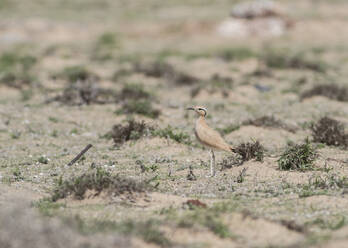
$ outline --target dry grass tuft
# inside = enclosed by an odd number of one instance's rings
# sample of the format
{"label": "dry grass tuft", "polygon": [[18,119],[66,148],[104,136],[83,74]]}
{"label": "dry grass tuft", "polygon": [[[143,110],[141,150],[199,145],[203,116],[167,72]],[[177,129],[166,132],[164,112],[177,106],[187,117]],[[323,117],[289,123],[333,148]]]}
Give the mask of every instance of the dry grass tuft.
{"label": "dry grass tuft", "polygon": [[120,195],[125,193],[142,192],[149,190],[149,185],[143,182],[138,182],[133,179],[124,178],[118,175],[112,175],[108,172],[98,167],[97,169],[83,174],[80,176],[72,178],[71,179],[59,182],[57,186],[53,191],[52,197],[52,201],[56,201],[59,199],[65,198],[71,196],[79,200],[84,199],[86,191],[91,189],[97,195],[104,191],[111,195]]}
{"label": "dry grass tuft", "polygon": [[341,87],[337,85],[331,84],[321,84],[315,86],[311,89],[307,91],[306,91],[301,95],[301,99],[309,98],[315,96],[322,96],[326,97],[330,99],[339,101],[346,102],[348,101],[348,88],[346,87]]}
{"label": "dry grass tuft", "polygon": [[94,83],[87,81],[78,81],[74,83],[71,83],[64,89],[62,93],[54,97],[47,100],[46,102],[52,102],[56,101],[66,105],[74,106],[76,105],[80,105],[101,104],[112,103],[116,101],[116,94],[111,90],[103,89],[99,87]]}
{"label": "dry grass tuft", "polygon": [[340,146],[347,147],[348,145],[348,134],[346,134],[344,129],[344,125],[338,121],[330,118],[328,117],[322,117],[317,123],[312,125],[311,129],[312,131],[313,141],[323,143],[327,145],[334,146]]}
{"label": "dry grass tuft", "polygon": [[281,121],[276,119],[274,116],[263,116],[261,117],[256,119],[244,121],[242,124],[243,125],[251,125],[259,127],[278,128],[282,128],[290,132],[295,132],[296,130],[296,129],[287,125]]}
{"label": "dry grass tuft", "polygon": [[260,161],[262,162],[264,157],[264,153],[265,149],[264,148],[260,143],[259,141],[255,141],[255,142],[242,143],[232,151],[240,155],[241,157],[242,163],[246,161],[248,161],[254,158],[257,160],[255,161]]}
{"label": "dry grass tuft", "polygon": [[113,139],[115,145],[120,145],[129,140],[135,140],[139,139],[144,136],[149,135],[153,128],[146,125],[144,121],[140,122],[138,122],[134,120],[128,120],[126,124],[125,125],[119,124],[114,125],[111,131],[104,136],[109,137]]}

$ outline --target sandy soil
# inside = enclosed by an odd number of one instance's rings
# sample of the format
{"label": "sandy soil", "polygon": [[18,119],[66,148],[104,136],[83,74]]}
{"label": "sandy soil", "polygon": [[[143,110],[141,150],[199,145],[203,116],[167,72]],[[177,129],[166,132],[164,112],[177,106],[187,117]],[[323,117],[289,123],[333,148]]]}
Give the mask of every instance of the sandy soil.
{"label": "sandy soil", "polygon": [[[78,247],[82,244],[88,244],[92,247],[243,247],[346,247],[348,242],[348,212],[347,185],[323,190],[304,187],[315,177],[327,178],[331,175],[348,176],[348,156],[346,148],[319,145],[319,157],[315,162],[316,171],[279,171],[277,161],[289,143],[301,143],[312,135],[309,125],[325,115],[338,120],[348,127],[348,106],[346,102],[316,96],[301,100],[301,93],[321,83],[330,83],[347,87],[348,56],[347,38],[348,4],[344,1],[280,1],[281,6],[294,25],[279,36],[249,34],[242,37],[229,37],[218,35],[217,28],[228,16],[236,1],[170,1],[165,3],[157,0],[140,3],[136,1],[51,1],[36,1],[20,4],[9,1],[0,4],[0,55],[10,52],[17,54],[34,56],[37,62],[29,71],[35,78],[31,84],[16,89],[5,84],[0,71],[0,209],[0,220],[10,223],[0,227],[0,243],[14,247],[21,247],[31,235],[43,238],[46,228],[50,230],[50,238],[31,243],[32,247]],[[154,96],[151,100],[154,107],[161,110],[159,117],[154,119],[137,114],[132,117],[158,129],[169,125],[189,135],[193,143],[189,145],[162,137],[147,137],[126,142],[116,149],[112,141],[102,137],[116,124],[123,123],[130,116],[114,113],[123,106],[122,100],[115,103],[72,106],[46,100],[60,94],[69,83],[66,78],[57,76],[65,67],[80,65],[96,75],[91,81],[104,89],[120,92],[124,85],[131,83],[141,84]],[[112,173],[140,180],[155,178],[156,191],[132,195],[131,199],[126,195],[114,197],[104,194],[80,200],[70,197],[58,201],[59,207],[46,206],[50,217],[37,214],[43,209],[35,203],[51,194],[60,177],[64,180],[91,170],[92,163]],[[208,179],[209,152],[195,141],[193,129],[196,116],[184,109],[195,104],[207,107],[209,125],[220,130],[232,125],[240,127],[224,134],[225,140],[234,146],[257,139],[266,148],[264,162],[252,160],[225,170],[218,169],[216,177]],[[157,221],[155,239],[135,232],[125,233],[117,229],[84,233],[79,226],[65,221],[77,217],[88,223],[107,221],[114,223]],[[325,64],[325,73],[303,68],[275,68],[266,65],[261,55],[267,50],[276,52],[286,47],[285,58],[300,54]],[[132,70],[136,63],[149,63],[153,61],[163,61],[179,71],[198,79],[191,85],[178,83],[167,77],[154,77]],[[251,125],[242,125],[244,121],[265,116],[272,116],[297,130],[293,132],[281,127],[258,127]],[[85,155],[83,160],[70,167],[65,165],[89,143],[94,145]],[[207,209],[189,210],[184,203],[190,199],[198,199],[208,205]],[[142,173],[137,159],[147,166],[156,165],[155,169]],[[233,153],[216,152],[217,164]],[[115,71],[130,70],[129,74],[113,79]],[[280,222],[290,221],[301,227],[301,232]],[[214,75],[229,79],[228,83],[214,82]],[[247,168],[243,182],[239,183],[237,179],[243,168]],[[188,180],[189,167],[192,167],[196,180]],[[111,41],[100,43],[104,34],[112,36]],[[23,240],[13,242],[18,233],[24,231]],[[21,223],[33,221],[35,225],[17,228]],[[157,236],[165,237],[169,243],[158,241]],[[184,219],[191,222],[189,226],[181,225]],[[193,96],[192,91],[198,88],[200,92]],[[13,211],[4,206],[16,206]],[[69,231],[56,231],[64,227]],[[226,59],[229,54],[234,57]]]}

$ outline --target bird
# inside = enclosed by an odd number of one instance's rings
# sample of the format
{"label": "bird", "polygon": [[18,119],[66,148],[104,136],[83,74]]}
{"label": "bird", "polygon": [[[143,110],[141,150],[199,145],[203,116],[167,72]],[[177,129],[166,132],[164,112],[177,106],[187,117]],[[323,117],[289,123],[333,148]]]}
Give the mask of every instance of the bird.
{"label": "bird", "polygon": [[186,109],[188,110],[192,110],[196,112],[199,116],[196,121],[194,130],[197,140],[206,147],[210,148],[210,177],[214,177],[216,173],[215,170],[215,157],[214,150],[221,150],[231,152],[235,152],[234,148],[225,141],[217,131],[216,131],[207,125],[205,118],[207,115],[207,108],[200,106],[193,106]]}

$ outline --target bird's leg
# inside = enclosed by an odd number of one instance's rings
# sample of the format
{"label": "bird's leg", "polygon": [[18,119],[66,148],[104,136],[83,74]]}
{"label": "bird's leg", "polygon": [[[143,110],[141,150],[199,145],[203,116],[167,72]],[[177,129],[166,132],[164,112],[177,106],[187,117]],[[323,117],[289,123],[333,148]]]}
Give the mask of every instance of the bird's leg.
{"label": "bird's leg", "polygon": [[210,153],[211,157],[210,166],[210,173],[211,177],[215,176],[215,156],[213,151],[211,148]]}

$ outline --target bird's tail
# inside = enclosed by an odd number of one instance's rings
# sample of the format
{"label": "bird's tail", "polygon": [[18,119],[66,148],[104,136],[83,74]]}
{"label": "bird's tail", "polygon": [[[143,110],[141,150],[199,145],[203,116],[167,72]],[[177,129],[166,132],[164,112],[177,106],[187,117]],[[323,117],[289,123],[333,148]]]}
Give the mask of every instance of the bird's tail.
{"label": "bird's tail", "polygon": [[230,150],[235,153],[237,152],[236,149],[231,146],[230,145]]}

